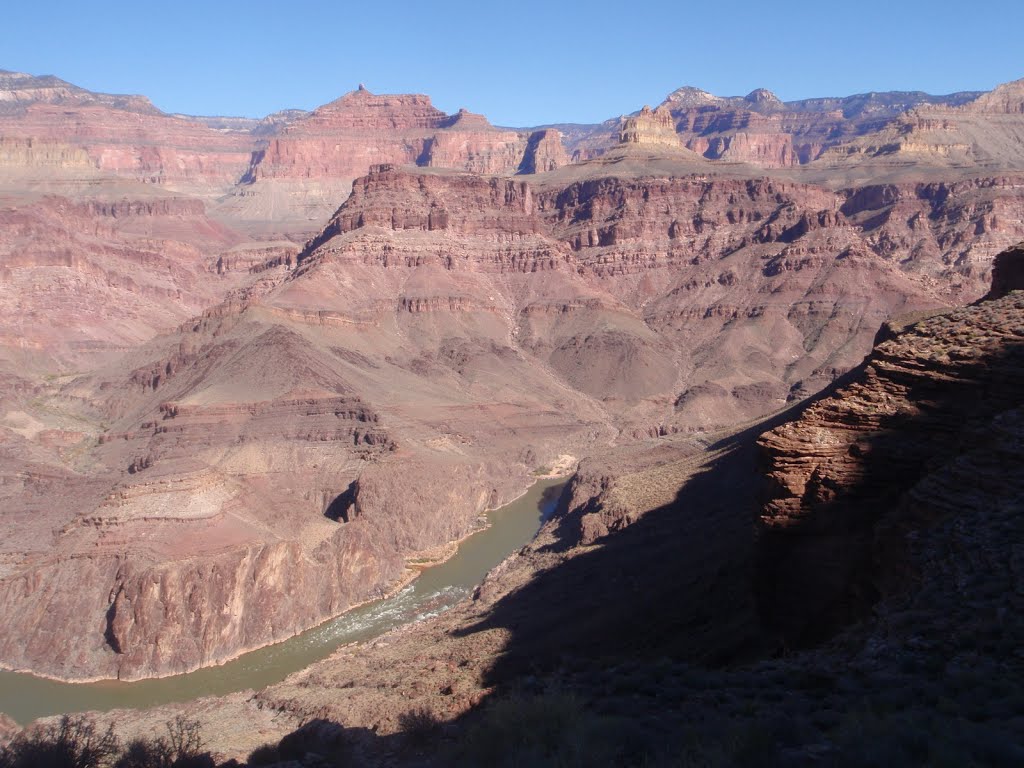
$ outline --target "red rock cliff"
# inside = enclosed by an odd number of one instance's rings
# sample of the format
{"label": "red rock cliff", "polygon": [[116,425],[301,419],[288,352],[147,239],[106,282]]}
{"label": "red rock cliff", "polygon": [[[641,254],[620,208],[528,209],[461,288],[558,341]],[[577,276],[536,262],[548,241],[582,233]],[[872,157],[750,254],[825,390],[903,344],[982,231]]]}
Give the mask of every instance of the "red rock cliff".
{"label": "red rock cliff", "polygon": [[[917,323],[878,344],[849,384],[812,405],[796,420],[764,434],[760,440],[769,477],[768,499],[762,510],[761,561],[762,608],[768,624],[794,643],[816,641],[864,615],[879,596],[901,588],[910,577],[907,532],[942,520],[960,504],[970,504],[970,487],[991,473],[1011,472],[1002,453],[984,450],[994,447],[993,437],[1009,429],[1018,441],[1024,382],[1024,294],[1014,292]],[[1004,264],[1019,260],[1020,250],[1000,256]],[[977,474],[968,479],[962,470],[969,465]]]}

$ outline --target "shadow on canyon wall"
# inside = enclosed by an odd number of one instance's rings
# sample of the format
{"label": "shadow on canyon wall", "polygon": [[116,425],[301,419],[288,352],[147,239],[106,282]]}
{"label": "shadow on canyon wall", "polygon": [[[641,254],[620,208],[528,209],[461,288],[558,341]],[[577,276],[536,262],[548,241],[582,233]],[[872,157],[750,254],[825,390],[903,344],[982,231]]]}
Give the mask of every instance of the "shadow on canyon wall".
{"label": "shadow on canyon wall", "polygon": [[[1001,498],[1021,485],[1021,461],[991,465],[1016,478],[959,508],[911,500],[923,483],[987,449],[994,424],[1020,411],[1024,385],[1024,342],[1008,342],[991,355],[979,355],[956,375],[896,377],[909,407],[878,419],[870,431],[849,430],[851,441],[836,455],[856,467],[839,486],[820,473],[800,500],[801,515],[782,529],[758,524],[758,513],[780,490],[765,481],[766,454],[757,437],[863,377],[863,365],[815,397],[710,447],[719,457],[684,482],[671,503],[648,512],[499,600],[484,621],[458,631],[459,636],[501,627],[509,632],[508,644],[483,681],[493,690],[482,705],[447,724],[426,710],[412,710],[401,718],[401,732],[388,736],[320,721],[306,725],[279,747],[267,747],[267,757],[325,752],[332,739],[372,763],[407,765],[477,764],[482,765],[1014,765],[1024,757],[1014,725],[1024,703],[1021,669],[1012,652],[1024,639],[1022,621],[993,604],[1013,597],[1014,542],[1022,535],[1019,496]],[[949,561],[922,562],[911,554],[911,538],[919,546],[945,548],[967,569],[968,578],[949,579]],[[552,551],[568,552],[578,536],[583,509],[564,513]],[[826,415],[843,424],[842,400]],[[878,600],[886,600],[886,615],[877,615]],[[922,646],[921,635],[935,637],[930,646]],[[963,551],[964,541],[982,551]]]}
{"label": "shadow on canyon wall", "polygon": [[[493,667],[486,682],[499,688],[514,686],[524,676],[546,674],[561,667],[595,662],[613,664],[620,660],[672,658],[714,667],[760,656],[768,650],[756,603],[757,517],[764,491],[757,438],[767,430],[799,416],[810,404],[833,393],[857,375],[851,371],[818,395],[709,446],[708,451],[721,455],[683,482],[672,503],[646,512],[630,525],[595,541],[595,546],[538,575],[522,588],[500,599],[485,621],[457,632],[462,635],[501,627],[512,632],[504,654]],[[561,510],[563,516],[550,551],[567,551],[578,542],[582,516],[593,510],[588,506],[573,511]]]}

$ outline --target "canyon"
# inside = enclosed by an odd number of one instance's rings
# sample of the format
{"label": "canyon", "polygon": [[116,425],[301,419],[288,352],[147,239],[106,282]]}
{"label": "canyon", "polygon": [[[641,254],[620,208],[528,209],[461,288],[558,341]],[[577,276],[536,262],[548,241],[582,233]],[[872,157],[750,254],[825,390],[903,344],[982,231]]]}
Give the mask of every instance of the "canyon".
{"label": "canyon", "polygon": [[[912,322],[888,323],[863,362],[816,397],[744,427],[612,446],[583,459],[560,500],[559,508],[527,545],[490,571],[471,597],[444,613],[345,648],[274,686],[190,703],[98,716],[126,735],[156,730],[166,719],[185,714],[205,723],[211,749],[222,758],[261,754],[310,765],[334,755],[365,765],[485,764],[499,755],[579,755],[602,764],[676,759],[682,754],[725,766],[756,749],[756,762],[801,765],[884,756],[888,764],[906,764],[953,755],[991,765],[1013,764],[1021,753],[1019,717],[1021,619],[1019,558],[1021,402],[1024,244],[1000,254],[993,289],[983,301]],[[553,730],[534,735],[543,718],[554,718]],[[523,722],[497,724],[515,713]]]}
{"label": "canyon", "polygon": [[[500,128],[466,109],[448,116],[422,95],[375,95],[362,87],[310,112],[291,110],[256,120],[165,115],[143,97],[95,94],[56,79],[0,71],[0,495],[5,536],[0,544],[0,666],[64,680],[137,679],[189,672],[286,638],[389,591],[478,526],[481,512],[506,504],[564,456],[581,457],[557,520],[442,621],[410,631],[419,639],[353,650],[259,696],[232,698],[234,751],[259,745],[238,732],[248,718],[278,735],[316,717],[392,734],[399,728],[397,703],[361,692],[383,674],[432,686],[456,665],[443,712],[455,719],[481,703],[485,690],[545,664],[541,602],[553,600],[570,612],[556,632],[560,653],[624,653],[630,598],[660,639],[644,652],[713,664],[777,643],[800,648],[833,636],[876,605],[885,585],[902,584],[904,525],[856,511],[894,504],[911,475],[932,510],[941,479],[920,469],[953,457],[889,449],[887,435],[911,423],[924,442],[957,439],[1015,405],[1016,357],[1003,354],[1017,327],[1019,261],[998,254],[1024,240],[1024,80],[984,93],[866,95],[783,103],[766,90],[729,99],[682,87],[660,104],[603,124]],[[754,459],[768,452],[773,491],[753,535]],[[635,524],[664,518],[686,484],[707,519]],[[673,548],[689,536],[692,579],[677,584]],[[930,417],[958,398],[990,409]],[[807,405],[800,420],[766,431],[778,413]],[[740,575],[763,566],[763,592],[752,594]],[[840,399],[805,400],[860,377]],[[328,702],[324,692],[353,680],[355,689]],[[444,650],[425,663],[425,636]],[[644,589],[607,581],[622,571]],[[655,606],[683,605],[658,623]],[[720,480],[695,481],[725,465]]]}

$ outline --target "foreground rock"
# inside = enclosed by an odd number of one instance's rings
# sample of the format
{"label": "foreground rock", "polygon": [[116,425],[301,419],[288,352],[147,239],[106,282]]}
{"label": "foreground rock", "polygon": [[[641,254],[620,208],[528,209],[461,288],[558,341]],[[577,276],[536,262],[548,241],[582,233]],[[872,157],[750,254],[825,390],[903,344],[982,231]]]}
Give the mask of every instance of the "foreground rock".
{"label": "foreground rock", "polygon": [[[765,616],[794,643],[817,640],[866,615],[878,598],[904,586],[910,576],[905,531],[937,522],[962,506],[978,508],[987,497],[1008,495],[1018,481],[1010,448],[1017,428],[1024,371],[1024,298],[1001,276],[1001,297],[919,322],[877,345],[855,380],[832,397],[810,406],[800,419],[770,432],[761,439],[772,485],[762,518],[764,526],[761,578]],[[1001,275],[1019,268],[1019,250],[1001,255]]]}

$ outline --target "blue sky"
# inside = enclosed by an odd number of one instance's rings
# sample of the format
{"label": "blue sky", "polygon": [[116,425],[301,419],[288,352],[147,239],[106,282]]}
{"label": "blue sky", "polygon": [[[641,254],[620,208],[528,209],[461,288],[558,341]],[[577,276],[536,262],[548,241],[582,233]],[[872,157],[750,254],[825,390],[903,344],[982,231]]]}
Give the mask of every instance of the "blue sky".
{"label": "blue sky", "polygon": [[416,3],[233,0],[165,3],[120,2],[36,2],[9,2],[0,16],[0,69],[55,75],[94,91],[144,94],[167,112],[260,116],[285,107],[313,108],[365,83],[372,92],[425,92],[446,112],[463,107],[486,114],[495,124],[523,126],[555,122],[595,122],[659,102],[676,87],[692,84],[720,95],[740,95],[767,86],[784,99],[885,90],[923,90],[935,93],[990,89],[999,83],[1024,77],[1024,1],[994,0],[973,4],[943,0],[868,0],[839,4],[830,0],[777,2],[591,2],[577,5],[548,0],[492,4],[442,0]]}

